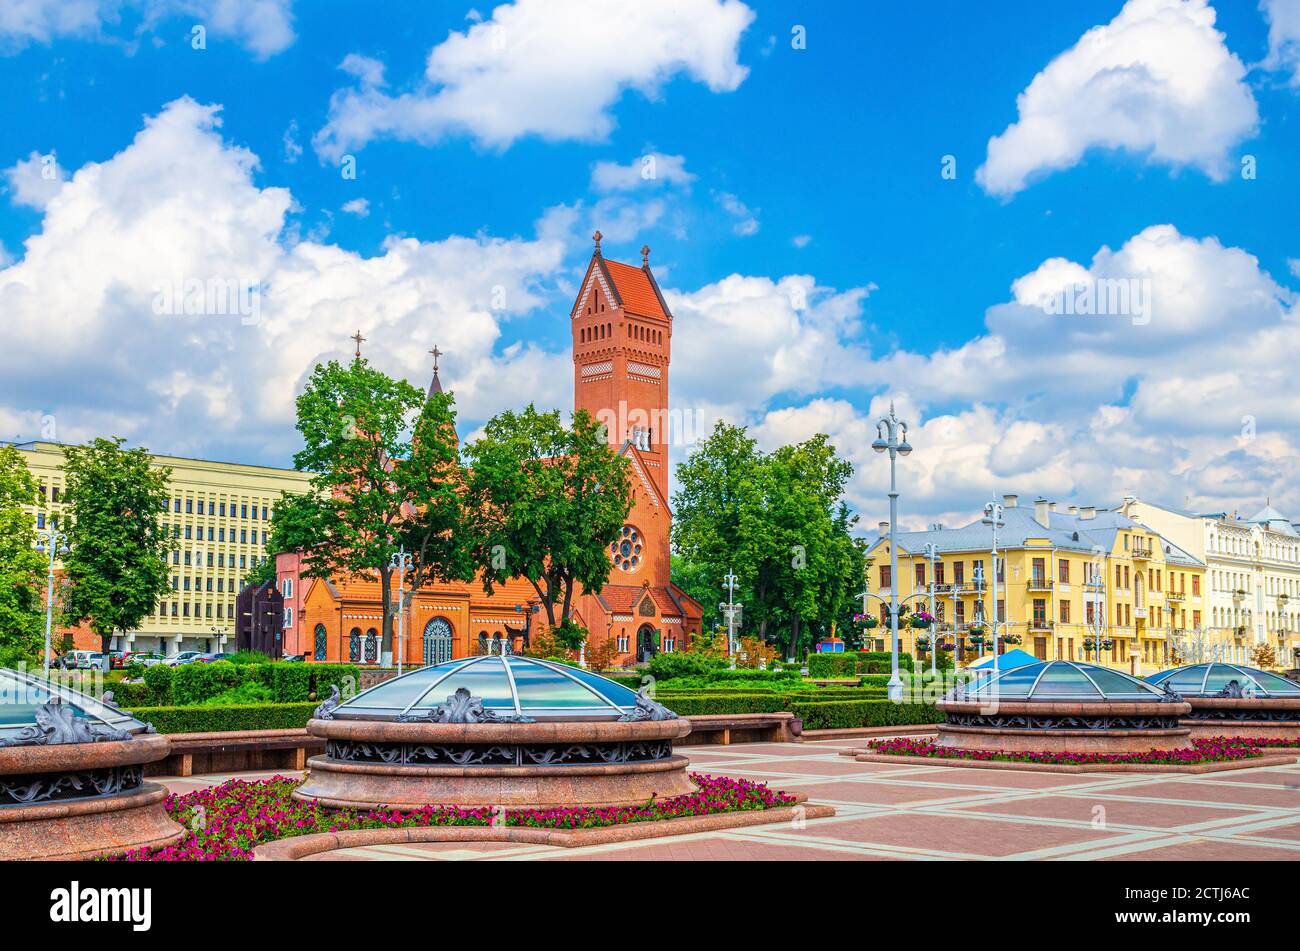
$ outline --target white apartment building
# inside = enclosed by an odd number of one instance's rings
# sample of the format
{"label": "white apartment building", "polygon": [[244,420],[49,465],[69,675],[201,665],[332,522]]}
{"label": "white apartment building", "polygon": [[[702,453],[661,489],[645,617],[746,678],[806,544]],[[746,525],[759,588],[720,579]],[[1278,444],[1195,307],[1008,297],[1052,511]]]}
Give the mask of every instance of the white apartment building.
{"label": "white apartment building", "polygon": [[1249,663],[1251,650],[1259,643],[1270,643],[1277,651],[1279,667],[1300,668],[1300,532],[1294,523],[1267,504],[1250,518],[1224,512],[1194,513],[1128,497],[1117,510],[1152,527],[1206,564],[1207,603],[1207,632],[1215,643],[1223,645],[1226,660]]}

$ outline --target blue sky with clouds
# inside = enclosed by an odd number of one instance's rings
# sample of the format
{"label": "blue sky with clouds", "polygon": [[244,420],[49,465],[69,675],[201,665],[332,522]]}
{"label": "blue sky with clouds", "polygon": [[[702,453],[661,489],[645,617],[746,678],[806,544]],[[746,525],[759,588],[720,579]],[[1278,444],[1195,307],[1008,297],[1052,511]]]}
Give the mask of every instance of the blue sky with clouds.
{"label": "blue sky with clouds", "polygon": [[[566,315],[597,226],[610,256],[634,261],[645,242],[675,311],[673,403],[698,416],[746,422],[768,444],[828,431],[859,467],[850,495],[874,525],[883,468],[865,449],[874,416],[893,398],[915,426],[910,519],[959,518],[995,490],[1106,505],[1129,493],[1181,504],[1251,508],[1265,494],[1300,509],[1300,391],[1282,354],[1296,343],[1299,11],[1296,0],[1034,3],[826,4],[685,0],[670,11],[637,3],[520,0],[500,5],[253,0],[24,0],[0,5],[1,303],[16,343],[0,359],[0,434],[31,438],[53,423],[65,441],[115,431],[162,451],[283,464],[293,452],[292,396],[316,360],[346,353],[346,336],[361,326],[373,360],[423,383],[426,349],[438,342],[469,433],[490,414],[526,399],[566,407],[572,398]],[[257,322],[154,313],[156,283],[196,277],[255,281],[264,291]],[[1151,320],[1050,315],[1042,304],[1063,287],[1106,278],[1149,282]]]}

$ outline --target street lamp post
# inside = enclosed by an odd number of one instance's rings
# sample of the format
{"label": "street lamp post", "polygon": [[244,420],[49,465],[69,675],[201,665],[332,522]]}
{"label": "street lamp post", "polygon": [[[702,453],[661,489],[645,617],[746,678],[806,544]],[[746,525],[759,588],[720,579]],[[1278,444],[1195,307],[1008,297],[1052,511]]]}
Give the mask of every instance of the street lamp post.
{"label": "street lamp post", "polygon": [[735,670],[735,656],[736,652],[735,633],[735,618],[736,610],[742,606],[734,600],[735,587],[738,579],[732,570],[724,577],[722,586],[727,592],[727,600],[718,606],[725,612],[728,623],[728,654],[730,658],[730,668]]}
{"label": "street lamp post", "polygon": [[47,599],[44,651],[44,673],[48,677],[52,662],[51,652],[52,624],[55,574],[55,562],[59,555],[68,553],[67,536],[53,527],[39,531],[37,537],[36,552],[48,553]]}
{"label": "street lamp post", "polygon": [[891,676],[888,686],[888,697],[897,703],[902,697],[902,682],[899,674],[898,593],[898,566],[896,538],[897,528],[897,508],[896,457],[909,455],[913,449],[907,440],[907,424],[897,418],[891,401],[889,413],[877,421],[877,437],[872,444],[872,449],[879,453],[888,451],[890,463],[890,530],[889,541],[891,561]]}
{"label": "street lamp post", "polygon": [[991,527],[992,533],[991,555],[992,559],[992,647],[990,677],[996,677],[997,673],[999,613],[998,606],[998,541],[997,536],[998,528],[1005,525],[1003,505],[995,501],[986,504],[984,517],[982,523]]}
{"label": "street lamp post", "polygon": [[412,567],[412,557],[402,546],[399,551],[394,553],[390,562],[390,568],[397,570],[399,579],[397,672],[398,676],[402,676],[404,653],[404,620],[405,612],[404,573]]}
{"label": "street lamp post", "polygon": [[938,550],[936,545],[932,542],[925,545],[923,552],[930,562],[929,577],[929,613],[933,619],[931,637],[931,666],[932,674],[937,673],[938,631],[936,608],[935,563],[938,557]]}

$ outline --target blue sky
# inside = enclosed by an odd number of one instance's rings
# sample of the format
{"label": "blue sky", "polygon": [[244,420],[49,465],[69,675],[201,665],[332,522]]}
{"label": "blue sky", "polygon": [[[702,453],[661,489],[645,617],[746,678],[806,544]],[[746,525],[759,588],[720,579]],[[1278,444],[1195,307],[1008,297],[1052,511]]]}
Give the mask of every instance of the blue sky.
{"label": "blue sky", "polygon": [[[53,417],[64,440],[114,430],[162,451],[283,464],[293,452],[291,392],[317,358],[346,353],[342,330],[363,326],[378,362],[421,383],[423,352],[436,341],[465,410],[465,431],[523,398],[568,405],[567,311],[596,226],[606,232],[608,256],[634,261],[644,241],[676,310],[674,403],[751,425],[768,444],[827,430],[861,468],[852,490],[863,512],[875,505],[882,473],[860,444],[884,403],[894,397],[933,450],[914,470],[914,520],[967,512],[994,488],[1104,505],[1129,492],[1183,504],[1251,507],[1262,494],[1299,506],[1296,385],[1271,355],[1295,338],[1298,242],[1296,14],[1294,0],[1207,4],[1202,0],[928,5],[752,3],[690,0],[688,28],[654,19],[626,30],[631,15],[582,18],[564,3],[462,4],[302,2],[242,0],[231,22],[207,0],[104,0],[74,22],[35,0],[24,18],[0,12],[0,166],[9,169],[0,232],[10,274],[0,271],[0,298],[22,330],[0,398],[0,433],[31,438]],[[181,270],[256,275],[272,291],[259,328],[170,326],[138,311],[148,273],[116,246],[101,257],[84,225],[144,203],[152,208],[116,231],[179,229],[165,247],[196,245]],[[1084,329],[1028,319],[1016,279],[1049,280],[1056,257],[1103,275],[1151,279],[1170,308],[1151,323]],[[136,143],[143,175],[113,185],[78,180],[91,163],[114,163],[153,117],[192,99],[171,130]],[[634,167],[646,154],[679,159],[685,177],[602,190],[592,175],[600,162]],[[990,141],[1023,118],[1018,98],[1043,73],[1042,126],[991,161]],[[67,186],[56,196],[34,180],[33,158],[53,155]],[[482,36],[499,23],[514,62],[499,67]],[[310,304],[280,296],[303,271],[311,258]],[[747,306],[757,315],[753,345],[731,354],[728,342],[747,332]],[[390,281],[376,304],[385,263],[411,282],[410,296]],[[92,277],[59,258],[83,241]],[[482,306],[488,286],[511,291],[503,311]],[[809,305],[782,310],[791,289],[806,287]],[[445,53],[438,80],[424,72],[433,49]],[[343,154],[356,157],[356,180],[339,175]],[[34,371],[49,356],[64,382]],[[206,29],[206,49],[190,47],[195,24]],[[956,178],[941,176],[943,157],[955,157]],[[1259,376],[1243,390],[1221,378]]]}

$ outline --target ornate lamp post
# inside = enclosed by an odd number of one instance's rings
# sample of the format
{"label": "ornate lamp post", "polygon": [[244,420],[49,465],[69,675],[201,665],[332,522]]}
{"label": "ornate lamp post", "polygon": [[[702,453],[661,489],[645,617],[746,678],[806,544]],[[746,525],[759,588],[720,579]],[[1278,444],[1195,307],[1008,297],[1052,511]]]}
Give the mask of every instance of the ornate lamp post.
{"label": "ornate lamp post", "polygon": [[44,671],[48,678],[52,662],[51,652],[52,624],[55,571],[55,563],[58,556],[69,552],[66,535],[52,527],[38,532],[38,540],[34,550],[43,554],[48,552],[47,601],[44,653]]}
{"label": "ornate lamp post", "polygon": [[1000,620],[998,606],[998,542],[997,533],[999,528],[1005,526],[1003,505],[995,501],[985,505],[985,513],[982,523],[991,527],[992,531],[991,557],[992,561],[992,623],[991,627],[992,639],[992,647],[990,677],[996,677],[997,670],[999,626]]}
{"label": "ornate lamp post", "polygon": [[890,463],[890,510],[891,604],[890,616],[891,630],[891,678],[888,684],[888,697],[897,702],[902,696],[902,683],[899,673],[899,646],[898,623],[899,612],[897,547],[895,543],[897,528],[897,508],[896,457],[909,455],[913,449],[907,440],[907,424],[897,418],[891,401],[889,413],[877,421],[877,437],[872,444],[872,449],[882,453],[888,451]]}
{"label": "ornate lamp post", "polygon": [[924,546],[923,553],[929,561],[929,612],[932,618],[936,618],[932,624],[933,628],[930,639],[931,645],[931,670],[934,675],[937,671],[938,638],[936,606],[935,563],[938,557],[938,548],[932,541]]}
{"label": "ornate lamp post", "polygon": [[405,572],[411,569],[413,561],[411,555],[405,552],[404,545],[399,550],[393,554],[390,563],[391,568],[397,570],[399,579],[397,672],[400,677],[403,669],[404,647],[404,619],[405,613],[404,576]]}
{"label": "ornate lamp post", "polygon": [[728,651],[731,669],[735,669],[736,642],[735,637],[735,619],[737,610],[743,606],[734,600],[735,587],[738,579],[732,570],[723,579],[723,589],[727,591],[727,600],[719,605],[726,615],[728,624]]}

